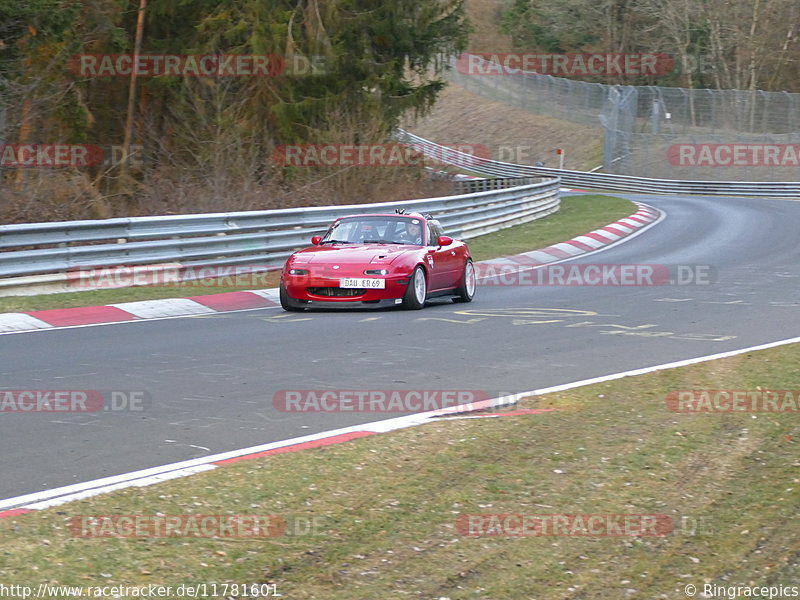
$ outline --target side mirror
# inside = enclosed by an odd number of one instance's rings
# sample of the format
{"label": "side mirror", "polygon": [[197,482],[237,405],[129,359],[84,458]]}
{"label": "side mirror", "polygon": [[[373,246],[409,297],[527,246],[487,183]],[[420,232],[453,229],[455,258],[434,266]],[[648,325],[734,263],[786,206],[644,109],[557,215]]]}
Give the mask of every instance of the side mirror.
{"label": "side mirror", "polygon": [[439,236],[437,242],[438,246],[447,246],[453,243],[454,240],[451,237],[447,236]]}
{"label": "side mirror", "polygon": [[311,243],[314,245],[319,245],[322,239],[322,236],[316,235],[311,238]]}

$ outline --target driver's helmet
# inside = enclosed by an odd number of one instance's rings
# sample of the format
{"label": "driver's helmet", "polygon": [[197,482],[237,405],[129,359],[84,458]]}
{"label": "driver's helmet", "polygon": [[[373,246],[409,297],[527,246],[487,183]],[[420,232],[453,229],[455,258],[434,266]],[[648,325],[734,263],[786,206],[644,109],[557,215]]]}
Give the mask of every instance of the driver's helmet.
{"label": "driver's helmet", "polygon": [[420,244],[422,243],[422,236],[423,218],[421,214],[417,213],[412,213],[409,216],[416,218],[411,219],[410,218],[406,224],[406,235],[410,240]]}

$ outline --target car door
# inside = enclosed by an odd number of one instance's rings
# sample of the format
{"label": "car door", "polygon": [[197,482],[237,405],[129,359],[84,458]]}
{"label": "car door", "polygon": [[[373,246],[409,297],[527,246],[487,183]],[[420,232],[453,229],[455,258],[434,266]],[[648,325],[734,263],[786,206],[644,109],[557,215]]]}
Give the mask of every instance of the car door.
{"label": "car door", "polygon": [[441,227],[434,221],[428,221],[428,252],[427,257],[431,271],[429,286],[432,291],[456,287],[462,266],[462,262],[454,245],[444,246],[439,246],[437,242],[438,238],[442,233]]}

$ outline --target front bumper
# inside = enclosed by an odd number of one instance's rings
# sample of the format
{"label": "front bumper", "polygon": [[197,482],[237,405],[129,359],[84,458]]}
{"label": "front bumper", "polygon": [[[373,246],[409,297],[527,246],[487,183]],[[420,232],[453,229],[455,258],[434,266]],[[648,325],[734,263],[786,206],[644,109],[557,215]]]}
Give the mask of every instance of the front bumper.
{"label": "front bumper", "polygon": [[[341,290],[339,277],[321,277],[302,275],[289,275],[284,273],[282,277],[282,283],[289,297],[293,299],[311,302],[317,305],[341,305],[360,306],[364,303],[375,304],[395,304],[395,300],[402,299],[406,292],[410,277],[384,277],[386,283],[384,289],[366,289],[355,292]],[[348,295],[330,295],[341,293]],[[353,275],[362,277],[365,275]]]}

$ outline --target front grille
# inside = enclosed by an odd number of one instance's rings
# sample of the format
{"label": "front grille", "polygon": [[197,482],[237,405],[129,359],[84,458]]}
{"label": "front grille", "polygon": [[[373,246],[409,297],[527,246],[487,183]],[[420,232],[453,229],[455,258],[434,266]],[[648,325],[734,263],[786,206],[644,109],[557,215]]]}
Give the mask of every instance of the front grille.
{"label": "front grille", "polygon": [[351,297],[360,296],[366,293],[367,289],[357,289],[333,287],[309,287],[307,289],[308,293],[319,296],[338,297]]}

